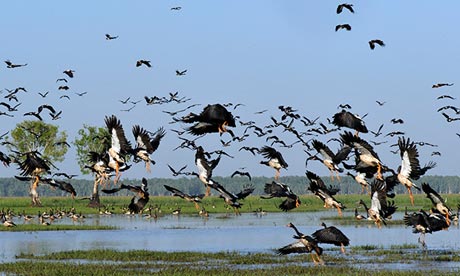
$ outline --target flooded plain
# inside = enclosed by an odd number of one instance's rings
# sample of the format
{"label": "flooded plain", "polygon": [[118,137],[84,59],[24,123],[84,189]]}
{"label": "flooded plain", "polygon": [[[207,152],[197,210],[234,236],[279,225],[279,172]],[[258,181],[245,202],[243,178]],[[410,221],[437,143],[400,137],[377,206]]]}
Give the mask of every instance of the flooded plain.
{"label": "flooded plain", "polygon": [[[325,211],[321,212],[297,213],[270,213],[263,215],[248,213],[237,216],[230,214],[211,214],[207,219],[199,216],[173,215],[167,215],[154,219],[148,219],[139,215],[134,216],[120,215],[92,215],[81,221],[74,222],[66,218],[56,222],[62,224],[108,225],[116,227],[116,230],[100,230],[16,232],[0,232],[0,262],[16,262],[15,256],[21,253],[39,255],[62,251],[98,249],[111,249],[123,251],[139,249],[157,251],[191,251],[208,252],[233,251],[245,253],[258,252],[270,252],[294,241],[291,236],[295,233],[285,225],[292,221],[304,234],[310,234],[321,228],[320,224],[324,221],[328,225],[334,225],[341,229],[351,240],[350,246],[364,246],[371,245],[384,248],[409,244],[416,245],[419,235],[412,233],[412,229],[399,223],[390,223],[379,230],[372,222],[364,221],[351,221],[347,219],[327,219],[334,217],[334,212]],[[460,232],[458,226],[452,225],[448,230],[426,235],[426,242],[429,250],[447,250],[460,248]],[[399,213],[393,219],[400,220],[403,214]],[[334,246],[322,245],[326,249]],[[348,218],[352,215],[345,213]]]}

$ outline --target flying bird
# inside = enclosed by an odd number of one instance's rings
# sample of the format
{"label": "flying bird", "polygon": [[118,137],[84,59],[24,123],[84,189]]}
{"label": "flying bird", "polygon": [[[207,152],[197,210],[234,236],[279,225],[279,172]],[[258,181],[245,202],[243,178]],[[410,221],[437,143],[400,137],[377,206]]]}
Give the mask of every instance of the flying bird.
{"label": "flying bird", "polygon": [[324,202],[324,208],[336,208],[340,217],[342,217],[342,212],[341,210],[346,208],[344,204],[337,200],[333,196],[340,190],[331,186],[327,187],[320,177],[311,171],[306,171],[306,175],[310,181],[310,184],[308,188],[312,193]]}
{"label": "flying bird", "polygon": [[438,84],[434,84],[433,83],[432,88],[438,88],[446,86],[452,86],[455,84],[453,83],[436,83]]}
{"label": "flying bird", "polygon": [[264,188],[264,192],[269,196],[261,196],[262,199],[270,199],[274,197],[286,197],[286,199],[277,207],[286,212],[300,206],[301,202],[298,196],[294,194],[288,185],[278,182],[273,181],[270,183],[266,183]]}
{"label": "flying bird", "polygon": [[151,63],[151,61],[145,60],[141,60],[143,59],[136,61],[136,67],[141,67],[139,66],[144,65],[150,68],[151,66],[152,68]]}
{"label": "flying bird", "polygon": [[293,228],[296,234],[292,237],[298,241],[287,245],[281,248],[277,249],[278,254],[283,255],[294,253],[299,253],[297,254],[306,253],[310,253],[312,260],[315,264],[324,264],[324,261],[319,256],[322,255],[323,249],[318,246],[318,242],[312,237],[304,234],[299,231],[294,224],[290,223],[286,226],[292,228]]}
{"label": "flying bird", "polygon": [[352,13],[354,13],[353,4],[343,3],[344,4],[340,4],[337,6],[336,13],[339,14],[343,11],[344,8],[348,10]]}
{"label": "flying bird", "polygon": [[64,71],[62,72],[68,76],[68,77],[73,78],[74,76],[75,71],[70,69]]}
{"label": "flying bird", "polygon": [[268,146],[263,146],[259,151],[262,156],[268,159],[269,160],[264,161],[260,161],[261,164],[268,166],[276,170],[275,176],[275,180],[278,180],[280,175],[280,171],[282,168],[287,169],[288,165],[287,163],[280,152],[273,148]]}
{"label": "flying bird", "polygon": [[231,176],[232,179],[235,175],[246,176],[248,177],[251,182],[251,179],[252,181],[251,176],[249,172],[244,172],[236,170],[236,171],[233,172]]}
{"label": "flying bird", "polygon": [[325,228],[317,230],[313,234],[312,232],[312,237],[319,243],[323,243],[336,245],[341,247],[341,252],[345,254],[345,246],[348,246],[350,242],[349,238],[340,230],[334,226],[330,226],[328,227],[323,221],[321,225]]}
{"label": "flying bird", "polygon": [[195,204],[195,208],[198,210],[200,210],[200,206],[197,204],[203,199],[204,195],[204,194],[195,195],[191,195],[183,192],[178,189],[167,185],[163,185],[165,188],[166,189],[171,192],[173,196],[177,196],[184,199],[189,202],[193,202]]}
{"label": "flying bird", "polygon": [[382,47],[386,46],[384,42],[382,40],[378,39],[374,39],[372,40],[371,40],[368,42],[371,50],[374,50],[375,48],[375,46],[376,44]]}
{"label": "flying bird", "polygon": [[352,28],[351,27],[349,24],[338,24],[340,25],[336,25],[335,29],[336,33],[337,31],[343,29],[349,31],[351,31]]}
{"label": "flying bird", "polygon": [[177,76],[182,76],[186,75],[187,70],[183,70],[181,71],[177,70],[175,71]]}
{"label": "flying bird", "polygon": [[144,161],[147,172],[151,171],[150,167],[150,163],[155,164],[155,161],[150,158],[150,155],[155,151],[156,151],[159,146],[161,139],[165,136],[166,132],[165,132],[164,128],[160,127],[151,137],[147,131],[138,125],[134,125],[132,129],[133,136],[135,137],[136,142],[136,146],[133,150],[133,154],[135,158],[134,161],[140,160]]}
{"label": "flying bird", "polygon": [[7,61],[3,61],[7,64],[7,68],[15,68],[20,67],[27,66],[27,62],[26,64],[14,64],[9,60],[5,60]]}
{"label": "flying bird", "polygon": [[187,115],[178,120],[185,123],[196,123],[187,129],[188,132],[194,135],[201,135],[209,133],[217,133],[221,134],[227,132],[234,138],[233,132],[226,127],[236,127],[235,119],[231,112],[228,111],[223,105],[219,104],[209,104],[204,108],[200,114],[191,113]]}
{"label": "flying bird", "polygon": [[109,34],[105,34],[106,41],[107,40],[111,40],[116,39],[119,37],[117,36],[112,36]]}
{"label": "flying bird", "polygon": [[357,136],[359,132],[363,133],[367,133],[369,131],[368,130],[362,118],[343,109],[342,111],[337,113],[333,115],[333,119],[332,123],[337,126],[340,127],[345,127],[353,129],[356,131]]}

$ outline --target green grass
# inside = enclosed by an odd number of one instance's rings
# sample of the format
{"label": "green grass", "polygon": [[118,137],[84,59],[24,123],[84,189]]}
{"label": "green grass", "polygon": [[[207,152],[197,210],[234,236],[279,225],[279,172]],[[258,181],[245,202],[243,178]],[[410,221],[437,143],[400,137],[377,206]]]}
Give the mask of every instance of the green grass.
{"label": "green grass", "polygon": [[[42,197],[42,207],[31,207],[30,198],[26,197],[5,197],[0,199],[0,209],[5,210],[9,208],[17,214],[25,213],[31,215],[35,215],[39,212],[54,210],[69,210],[74,207],[77,212],[84,214],[99,214],[99,209],[87,207],[88,200],[73,200],[68,197]],[[183,214],[197,214],[194,204],[187,202],[181,198],[169,196],[151,196],[150,200],[148,205],[161,207],[163,214],[168,214],[180,207]],[[239,212],[246,213],[250,213],[259,209],[268,212],[282,212],[277,206],[284,200],[279,198],[267,199],[262,199],[258,196],[250,196],[241,202],[243,205]],[[414,195],[415,201],[415,206],[411,206],[408,195],[398,195],[394,199],[399,211],[404,211],[406,206],[409,211],[415,211],[421,208],[428,209],[431,207],[431,203],[425,196],[420,194]],[[112,212],[120,214],[124,212],[131,199],[131,196],[101,196],[101,203]],[[298,212],[321,211],[325,210],[322,201],[312,195],[301,195],[300,199],[302,203],[300,207],[288,212]],[[225,205],[222,199],[215,196],[204,198],[200,206],[205,208],[210,213],[233,213],[232,209]],[[335,197],[347,207],[345,211],[351,212],[358,206],[357,203],[361,198],[370,205],[370,199],[368,195],[353,195],[339,195]],[[453,207],[460,203],[460,195],[456,194],[449,194],[448,204]],[[362,207],[359,209],[362,214],[363,209]],[[340,219],[337,215],[336,219]]]}
{"label": "green grass", "polygon": [[[314,266],[308,254],[301,254],[285,256],[280,256],[270,253],[253,253],[221,252],[213,253],[191,252],[162,252],[142,250],[125,251],[103,250],[73,251],[54,253],[41,256],[25,255],[18,255],[18,262],[0,264],[0,273],[26,275],[60,275],[64,274],[81,275],[148,275],[156,273],[163,275],[375,275],[379,276],[388,275],[408,276],[435,275],[458,275],[458,271],[445,271],[436,268],[418,271],[410,271],[394,269],[385,269],[385,263],[391,259],[372,258],[363,258],[350,257],[350,254],[360,254],[365,247],[352,247],[347,255],[326,250],[323,255],[325,266]],[[459,251],[433,252],[429,254],[415,250],[408,245],[400,250],[387,250],[394,263],[426,262],[425,266],[428,262],[455,260],[459,255]],[[370,259],[375,263],[381,263],[383,268],[376,270],[374,266],[369,267]],[[373,248],[369,254],[381,251],[383,249]],[[412,250],[410,255],[406,250]]]}

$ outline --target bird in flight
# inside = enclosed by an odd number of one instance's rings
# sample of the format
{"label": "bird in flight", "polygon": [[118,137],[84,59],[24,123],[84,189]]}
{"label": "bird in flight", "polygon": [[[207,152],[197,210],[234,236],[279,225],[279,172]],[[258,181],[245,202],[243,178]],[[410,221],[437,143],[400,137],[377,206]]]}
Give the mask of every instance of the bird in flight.
{"label": "bird in flight", "polygon": [[176,7],[172,7],[171,10],[175,10],[178,11],[182,9],[182,7],[178,6]]}
{"label": "bird in flight", "polygon": [[340,25],[336,25],[335,29],[336,33],[338,30],[344,29],[348,31],[351,31],[352,28],[351,27],[349,24],[338,24]]}
{"label": "bird in flight", "polygon": [[112,36],[109,34],[105,34],[106,40],[111,40],[119,38],[117,37],[119,36]]}
{"label": "bird in flight", "polygon": [[353,4],[344,3],[337,6],[337,8],[336,13],[339,14],[343,11],[343,8],[347,9],[352,13],[354,13],[353,6]]}
{"label": "bird in flight", "polygon": [[140,67],[141,65],[145,65],[150,68],[151,66],[150,61],[146,60],[141,60],[143,59],[139,60],[136,62],[136,67]]}
{"label": "bird in flight", "polygon": [[72,70],[68,69],[70,70],[66,70],[62,72],[68,76],[68,77],[73,78],[74,76],[74,72],[76,71]]}
{"label": "bird in flight", "polygon": [[10,60],[6,60],[5,63],[7,64],[7,68],[15,68],[20,67],[27,66],[27,62],[26,64],[13,64]]}
{"label": "bird in flight", "polygon": [[432,85],[432,88],[439,88],[445,86],[452,86],[455,84],[453,83],[439,83]]}
{"label": "bird in flight", "polygon": [[176,70],[175,73],[176,71],[176,76],[181,76],[186,75],[187,70],[183,70],[183,71]]}
{"label": "bird in flight", "polygon": [[376,44],[382,47],[386,46],[385,45],[385,44],[382,40],[378,39],[375,39],[371,40],[368,42],[371,50],[374,50],[375,48],[375,46]]}

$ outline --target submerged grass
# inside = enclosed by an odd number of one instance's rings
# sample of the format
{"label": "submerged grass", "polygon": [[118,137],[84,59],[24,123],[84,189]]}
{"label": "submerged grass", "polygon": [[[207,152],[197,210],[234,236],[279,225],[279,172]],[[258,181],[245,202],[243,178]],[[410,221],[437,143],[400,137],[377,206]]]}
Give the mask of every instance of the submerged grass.
{"label": "submerged grass", "polygon": [[[420,270],[376,269],[376,266],[369,266],[369,258],[360,259],[339,253],[326,252],[322,259],[326,262],[325,266],[314,266],[308,254],[281,256],[270,253],[253,253],[221,252],[213,253],[191,252],[160,252],[141,250],[128,251],[100,250],[74,251],[54,253],[42,256],[24,255],[16,256],[21,260],[14,263],[0,264],[0,273],[26,275],[60,275],[64,274],[81,275],[148,275],[156,273],[162,275],[301,275],[397,275],[401,276],[436,275],[458,275],[458,270],[453,271],[432,269]],[[414,250],[408,244],[405,248],[398,250],[386,250],[387,254],[397,256],[401,259],[395,263],[404,263],[409,261],[428,262],[442,261],[448,255],[458,257],[459,252],[446,251],[440,256],[437,251],[433,254],[417,253],[407,254],[407,250]],[[384,249],[366,247],[354,247],[349,249],[355,254],[364,251],[378,252]],[[381,263],[381,258],[376,262],[374,256],[371,263]],[[452,256],[450,260],[458,261]],[[429,258],[425,257],[433,255]]]}

